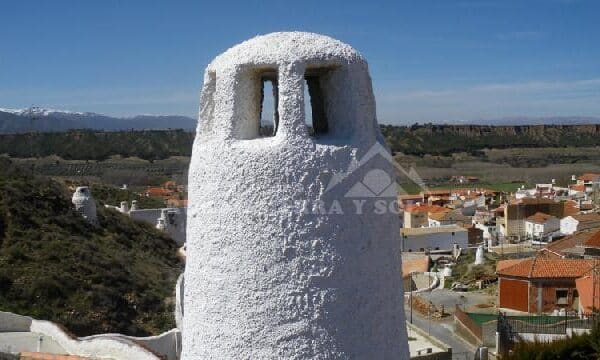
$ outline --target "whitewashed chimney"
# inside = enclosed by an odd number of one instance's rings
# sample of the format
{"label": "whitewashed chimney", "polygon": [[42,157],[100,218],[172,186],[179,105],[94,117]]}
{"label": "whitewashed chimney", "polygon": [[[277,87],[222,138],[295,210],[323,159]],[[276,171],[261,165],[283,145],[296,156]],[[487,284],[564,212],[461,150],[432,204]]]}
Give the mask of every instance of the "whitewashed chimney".
{"label": "whitewashed chimney", "polygon": [[96,204],[91,192],[90,188],[86,186],[80,186],[82,187],[77,187],[72,197],[72,202],[74,205],[76,210],[90,223],[96,225],[98,224],[96,208]]}
{"label": "whitewashed chimney", "polygon": [[[378,127],[371,81],[365,59],[350,46],[326,36],[300,32],[286,32],[260,36],[235,46],[217,57],[206,69],[201,97],[200,115],[189,172],[189,195],[183,326],[183,359],[409,359],[402,285],[398,214],[390,211],[373,212],[375,200],[385,195],[394,200],[397,196],[395,183],[390,185],[394,168],[382,152],[384,142]],[[274,136],[262,136],[260,129],[261,112],[265,81],[272,81],[275,98]],[[364,196],[365,205],[359,213],[354,207],[346,188],[355,190],[351,196]],[[312,126],[306,126],[305,102],[311,110]],[[311,100],[304,96],[306,86]]]}

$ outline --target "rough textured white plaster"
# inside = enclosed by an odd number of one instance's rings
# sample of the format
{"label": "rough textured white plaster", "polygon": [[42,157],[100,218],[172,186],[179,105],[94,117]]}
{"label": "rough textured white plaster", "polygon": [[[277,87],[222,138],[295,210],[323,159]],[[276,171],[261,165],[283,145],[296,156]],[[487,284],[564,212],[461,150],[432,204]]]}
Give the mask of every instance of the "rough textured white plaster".
{"label": "rough textured white plaster", "polygon": [[[78,338],[73,337],[67,333],[60,327],[54,323],[8,312],[0,312],[0,332],[13,332],[34,333],[50,337],[61,347],[70,354],[82,356],[89,356],[99,359],[103,358],[117,360],[157,360],[162,357],[171,360],[178,360],[181,350],[181,334],[179,329],[173,329],[156,336],[142,337],[136,337],[119,334],[102,334]],[[27,351],[36,351],[36,348],[32,348]],[[24,339],[29,335],[24,334]]]}
{"label": "rough textured white plaster", "polygon": [[49,321],[33,320],[30,329],[31,332],[39,333],[51,337],[70,354],[89,357],[122,360],[128,359],[145,360],[159,360],[160,358],[152,352],[145,349],[125,337],[106,335],[100,337],[80,338],[73,338],[62,330],[59,326]]}
{"label": "rough textured white plaster", "polygon": [[184,286],[184,274],[181,274],[178,278],[175,289],[175,313],[174,313],[176,324],[176,328],[182,331],[183,327],[184,305],[183,301],[184,295],[183,296]]}
{"label": "rough textured white plaster", "polygon": [[[183,328],[183,359],[408,359],[408,352],[402,290],[398,215],[394,213],[380,214],[317,214],[290,210],[289,202],[296,200],[311,204],[338,196],[348,205],[342,194],[343,183],[326,192],[328,181],[333,173],[346,173],[377,142],[383,144],[375,116],[375,103],[366,61],[351,47],[328,37],[310,33],[292,32],[260,36],[235,46],[216,58],[206,69],[201,97],[200,117],[189,173],[189,197]],[[328,134],[310,137],[304,121],[304,71],[316,67],[328,68],[321,80],[329,126]],[[258,138],[260,106],[260,73],[265,70],[278,71],[279,125],[275,137]],[[391,163],[378,164],[392,174]]]}
{"label": "rough textured white plaster", "polygon": [[[177,329],[173,329],[159,335],[144,337],[137,337],[120,334],[102,334],[79,338],[79,341],[83,342],[92,343],[97,342],[104,345],[118,343],[134,344],[142,350],[146,352],[147,359],[156,359],[155,354],[161,356],[168,360],[174,360],[179,359],[181,348],[181,332]],[[109,348],[102,353],[102,356],[109,356],[109,354],[115,352]],[[151,350],[154,354],[148,354],[146,349]],[[142,345],[145,349],[138,345]],[[141,354],[143,352],[137,351]]]}

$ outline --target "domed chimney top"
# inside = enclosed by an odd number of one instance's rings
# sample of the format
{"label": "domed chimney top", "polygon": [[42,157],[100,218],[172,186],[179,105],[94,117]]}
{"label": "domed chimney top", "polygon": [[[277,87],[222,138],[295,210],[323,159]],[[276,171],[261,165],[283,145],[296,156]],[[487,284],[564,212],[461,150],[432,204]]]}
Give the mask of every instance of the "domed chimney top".
{"label": "domed chimney top", "polygon": [[[201,99],[200,120],[198,132],[205,142],[212,139],[251,140],[272,136],[275,142],[305,140],[310,137],[323,139],[326,143],[352,138],[373,143],[378,132],[375,116],[375,105],[367,63],[361,55],[349,45],[327,36],[304,32],[278,32],[253,38],[234,46],[215,58],[206,69]],[[272,107],[273,117],[267,136],[261,125],[263,111],[266,106]],[[272,85],[274,102],[265,102],[265,85],[268,81]]]}
{"label": "domed chimney top", "polygon": [[364,61],[363,57],[351,46],[340,41],[324,35],[306,32],[277,32],[255,37],[232,47],[214,59],[208,67],[208,70],[216,70],[251,64],[268,66],[297,63],[320,64],[339,64]]}

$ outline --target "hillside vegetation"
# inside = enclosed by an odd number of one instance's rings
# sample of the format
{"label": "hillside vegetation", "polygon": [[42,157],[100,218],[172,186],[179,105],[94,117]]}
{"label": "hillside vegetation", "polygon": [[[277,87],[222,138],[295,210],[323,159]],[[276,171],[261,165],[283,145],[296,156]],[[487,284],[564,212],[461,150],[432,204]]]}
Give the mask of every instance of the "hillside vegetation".
{"label": "hillside vegetation", "polygon": [[173,156],[183,155],[190,156],[194,133],[178,130],[121,131],[107,132],[88,130],[77,130],[79,131],[17,134],[0,134],[0,154],[5,153],[13,157],[25,158],[30,157],[43,157],[51,155],[57,155],[64,159],[72,160],[76,159],[87,160],[104,160],[114,155],[120,155],[124,157],[137,157],[147,160],[163,159]]}
{"label": "hillside vegetation", "polygon": [[60,323],[79,336],[111,332],[142,336],[159,333],[174,327],[173,296],[176,280],[182,269],[182,264],[176,256],[177,245],[166,236],[147,225],[136,222],[114,211],[98,206],[99,227],[92,227],[72,209],[70,194],[62,184],[48,179],[25,176],[17,169],[12,169],[5,162],[0,164],[0,310],[13,312]]}
{"label": "hillside vegetation", "polygon": [[[600,146],[600,125],[551,125],[495,126],[473,125],[428,125],[399,126],[381,125],[382,133],[393,152],[414,155],[447,155],[458,152],[474,153],[487,148],[542,147],[569,147]],[[24,158],[57,155],[64,159],[104,160],[115,155],[126,157],[133,156],[148,160],[164,159],[170,156],[190,156],[195,133],[181,130],[126,131],[104,132],[87,130],[64,132],[16,134],[0,134],[0,154],[5,153],[12,157]]]}
{"label": "hillside vegetation", "polygon": [[488,148],[541,147],[573,147],[596,146],[600,145],[600,125],[539,125],[507,126],[459,125],[416,125],[405,127],[386,125],[381,125],[382,133],[393,152],[401,152],[405,154],[422,155],[426,154],[439,155],[447,155],[458,152],[474,152]]}

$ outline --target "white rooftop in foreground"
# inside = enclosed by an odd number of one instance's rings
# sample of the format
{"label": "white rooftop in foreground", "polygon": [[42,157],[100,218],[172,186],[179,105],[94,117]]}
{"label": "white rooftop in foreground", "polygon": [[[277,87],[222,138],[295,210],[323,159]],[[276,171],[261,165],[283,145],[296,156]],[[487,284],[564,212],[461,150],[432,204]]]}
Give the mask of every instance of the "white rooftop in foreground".
{"label": "white rooftop in foreground", "polygon": [[418,332],[412,329],[407,322],[407,330],[409,341],[408,341],[410,356],[412,358],[421,355],[428,355],[428,349],[432,349],[429,354],[442,353],[446,352],[447,350],[434,343]]}
{"label": "white rooftop in foreground", "polygon": [[401,233],[406,236],[417,235],[423,235],[439,233],[462,232],[467,232],[466,228],[453,224],[451,225],[446,225],[434,227],[409,228],[401,228]]}
{"label": "white rooftop in foreground", "polygon": [[31,332],[0,332],[0,351],[13,353],[17,353],[26,351],[31,352],[40,351],[55,354],[67,354],[67,351],[63,348],[51,337],[43,335],[39,333]]}

